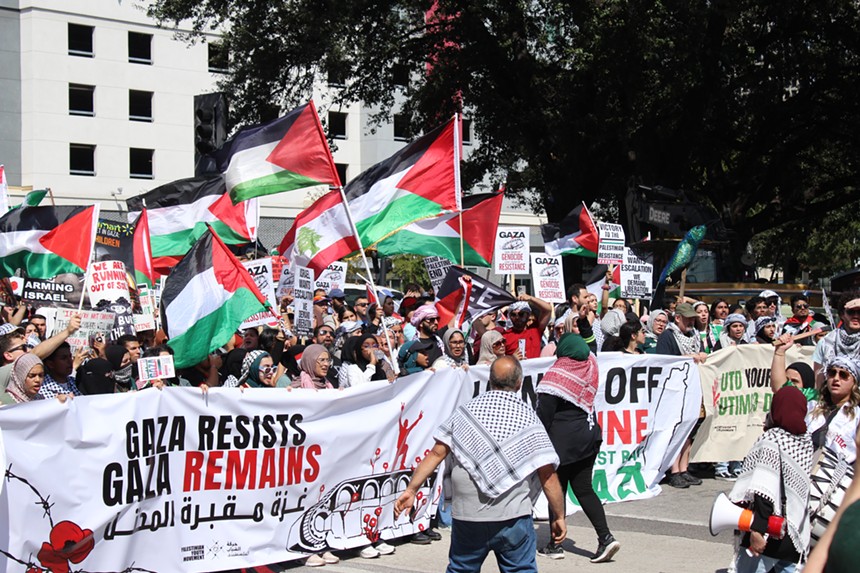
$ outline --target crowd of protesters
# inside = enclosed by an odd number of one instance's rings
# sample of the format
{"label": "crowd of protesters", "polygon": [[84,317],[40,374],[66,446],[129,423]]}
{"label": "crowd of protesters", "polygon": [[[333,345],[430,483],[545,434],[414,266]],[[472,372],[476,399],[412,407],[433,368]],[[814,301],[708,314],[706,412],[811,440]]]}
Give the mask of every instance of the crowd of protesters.
{"label": "crowd of protesters", "polygon": [[[89,346],[72,350],[66,340],[81,327],[76,315],[62,331],[47,333],[45,318],[22,303],[4,307],[0,327],[0,402],[8,404],[55,398],[62,401],[81,395],[122,393],[181,386],[211,387],[336,389],[395,379],[418,372],[486,365],[507,354],[519,360],[555,356],[556,360],[538,386],[538,413],[560,458],[558,475],[564,488],[570,484],[599,538],[593,562],[608,561],[620,546],[609,530],[603,509],[591,486],[591,473],[602,439],[592,408],[598,379],[596,355],[603,352],[686,356],[701,364],[712,353],[732,346],[763,343],[773,350],[774,417],[754,451],[796,452],[794,458],[783,458],[775,472],[789,466],[809,477],[812,449],[827,447],[854,464],[860,405],[860,294],[844,296],[834,325],[812,310],[807,295],[795,294],[784,308],[777,293],[767,290],[739,305],[720,298],[708,303],[687,298],[669,300],[660,308],[647,309],[634,301],[610,299],[608,278],[599,297],[580,284],[570,287],[566,303],[556,306],[524,293],[508,307],[489,312],[459,329],[453,322],[441,325],[433,297],[416,284],[407,285],[400,301],[383,288],[373,302],[361,296],[349,304],[343,290],[315,291],[313,336],[300,341],[290,328],[291,297],[282,299],[283,324],[279,328],[259,327],[237,332],[226,345],[195,366],[179,370],[175,378],[139,382],[137,368],[139,358],[173,353],[162,330],[126,335],[109,342],[104,334],[91,338]],[[808,519],[797,504],[786,508],[760,487],[764,453],[753,459],[727,460],[710,468],[715,478],[734,481],[737,500],[755,505],[757,519],[746,536],[736,564],[739,572],[766,571],[778,565],[784,571],[807,555],[808,530],[797,521]],[[669,486],[682,489],[702,484],[703,474],[690,468],[689,457],[695,427],[665,479]],[[795,530],[789,541],[765,538],[760,526],[772,514],[782,515],[787,508]],[[814,347],[813,366],[800,362],[785,364],[785,350],[793,344]],[[361,550],[361,556],[370,558],[394,552],[394,547],[380,541]],[[307,566],[337,563],[338,557],[327,552],[309,557]],[[427,544],[441,537],[433,528],[413,536],[412,543]],[[560,546],[551,543],[537,553],[556,559],[564,556]],[[826,558],[818,548],[806,570],[819,571]],[[792,483],[791,496],[808,496],[808,484]],[[834,534],[826,539],[836,552],[840,537]],[[803,396],[803,412],[798,411],[797,396]],[[860,497],[860,487],[845,499]]]}

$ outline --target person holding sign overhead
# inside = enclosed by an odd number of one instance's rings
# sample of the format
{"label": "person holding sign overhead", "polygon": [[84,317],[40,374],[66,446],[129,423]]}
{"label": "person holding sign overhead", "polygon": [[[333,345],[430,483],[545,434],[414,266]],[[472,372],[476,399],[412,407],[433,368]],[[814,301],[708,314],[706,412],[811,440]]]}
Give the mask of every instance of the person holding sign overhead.
{"label": "person holding sign overhead", "polygon": [[[518,296],[518,301],[510,305],[508,315],[512,323],[511,327],[502,331],[505,342],[505,350],[507,355],[516,356],[519,360],[540,357],[542,334],[550,321],[552,309],[549,303],[541,299],[523,293]],[[533,308],[536,309],[536,321],[528,327],[528,320]]]}

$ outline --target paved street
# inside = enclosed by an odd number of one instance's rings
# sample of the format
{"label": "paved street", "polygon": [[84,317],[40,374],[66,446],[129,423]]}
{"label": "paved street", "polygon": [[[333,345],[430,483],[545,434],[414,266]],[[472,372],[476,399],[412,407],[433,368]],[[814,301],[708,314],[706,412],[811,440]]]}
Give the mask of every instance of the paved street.
{"label": "paved street", "polygon": [[[662,494],[653,499],[608,505],[606,509],[610,527],[623,546],[613,562],[601,564],[590,564],[589,559],[596,548],[596,538],[584,515],[579,513],[568,519],[568,539],[562,544],[566,553],[563,561],[538,557],[539,571],[551,573],[575,570],[591,570],[609,573],[633,572],[642,573],[725,573],[732,556],[731,533],[726,531],[713,538],[708,531],[708,518],[713,498],[721,491],[729,491],[732,483],[706,479],[703,485],[679,491],[664,485]],[[351,554],[344,554],[342,563],[321,569],[329,573],[370,572],[390,573],[397,572],[442,572],[446,568],[450,531],[442,531],[443,540],[428,546],[397,544],[397,552],[393,555],[372,560],[363,560]],[[548,527],[541,523],[538,527],[538,544],[547,543]],[[482,572],[499,571],[491,555],[483,567]]]}

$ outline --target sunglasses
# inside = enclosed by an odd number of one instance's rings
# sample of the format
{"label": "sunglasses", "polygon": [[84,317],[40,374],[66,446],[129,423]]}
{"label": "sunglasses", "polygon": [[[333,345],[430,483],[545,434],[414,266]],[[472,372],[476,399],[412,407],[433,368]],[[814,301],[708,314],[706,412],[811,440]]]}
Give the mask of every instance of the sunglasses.
{"label": "sunglasses", "polygon": [[9,349],[7,352],[11,353],[15,352],[19,350],[23,350],[25,352],[29,352],[32,347],[28,344],[23,344]]}
{"label": "sunglasses", "polygon": [[364,307],[368,306],[368,303],[356,303],[352,306],[360,307]]}
{"label": "sunglasses", "polygon": [[857,317],[860,316],[860,308],[852,308],[850,309],[845,309],[844,312],[847,316]]}
{"label": "sunglasses", "polygon": [[504,340],[501,340],[494,342],[492,346],[495,347],[499,346],[504,345],[505,341]]}
{"label": "sunglasses", "polygon": [[808,309],[810,305],[806,304],[796,304],[795,307],[797,309]]}
{"label": "sunglasses", "polygon": [[320,330],[319,333],[321,335],[328,335],[333,336],[334,334],[334,332],[329,330]]}
{"label": "sunglasses", "polygon": [[854,376],[849,372],[845,370],[836,368],[829,368],[826,372],[827,377],[837,377],[843,381],[847,381]]}
{"label": "sunglasses", "polygon": [[273,365],[268,365],[270,366],[262,366],[257,369],[263,374],[266,375],[270,375],[275,373],[277,369],[277,367]]}
{"label": "sunglasses", "polygon": [[433,318],[428,318],[424,319],[424,321],[431,322],[438,322],[440,318],[436,317],[431,317]]}

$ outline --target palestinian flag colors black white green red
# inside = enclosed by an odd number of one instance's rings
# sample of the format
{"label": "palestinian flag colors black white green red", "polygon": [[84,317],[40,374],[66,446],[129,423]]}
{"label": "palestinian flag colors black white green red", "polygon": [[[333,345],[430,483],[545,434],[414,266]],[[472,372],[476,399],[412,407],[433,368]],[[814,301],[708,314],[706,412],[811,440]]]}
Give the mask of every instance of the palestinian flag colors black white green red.
{"label": "palestinian flag colors black white green red", "polygon": [[444,212],[454,212],[460,209],[459,192],[460,122],[453,119],[411,143],[396,154],[358,175],[344,189],[351,213],[363,246],[374,245],[391,234],[416,221],[436,216]]}
{"label": "palestinian flag colors black white green red", "polygon": [[88,207],[61,206],[57,207],[29,207],[13,209],[0,218],[0,274],[5,277],[12,276],[17,269],[22,269],[26,276],[33,278],[51,278],[59,274],[68,273],[82,274],[86,271],[94,242],[98,221],[99,206],[95,205]]}
{"label": "palestinian flag colors black white green red", "polygon": [[156,188],[146,193],[127,200],[129,222],[135,222],[146,206],[149,226],[152,259],[154,269],[161,274],[166,274],[189,250],[198,238],[202,236],[208,223],[226,244],[246,244],[256,237],[258,214],[255,199],[234,205],[226,191],[223,179],[219,174],[178,180]]}
{"label": "palestinian flag colors black white green red", "polygon": [[152,287],[155,283],[156,275],[153,267],[153,263],[147,210],[143,209],[134,225],[133,246],[133,256],[136,284]]}
{"label": "palestinian flag colors black white green red", "polygon": [[206,230],[183,259],[172,271],[165,282],[161,300],[162,326],[169,338],[168,344],[175,352],[174,361],[177,368],[190,367],[204,360],[210,353],[227,343],[243,320],[258,312],[265,312],[267,303],[251,276],[226,246],[210,229]]}
{"label": "palestinian flag colors black white green red", "polygon": [[[374,247],[380,255],[410,254],[443,257],[457,264],[486,267],[491,266],[500,214],[503,200],[503,192],[464,196],[462,200],[462,233],[460,232],[461,218],[459,213],[446,214],[412,223],[379,242]],[[463,240],[463,261],[460,255],[461,235]]]}
{"label": "palestinian flag colors black white green red", "polygon": [[329,187],[339,187],[341,183],[314,105],[312,101],[267,124],[242,128],[220,148],[211,154],[223,175],[227,189],[234,203],[256,197],[297,190],[315,191],[319,190],[328,191]]}
{"label": "palestinian flag colors black white green red", "polygon": [[317,276],[332,263],[358,250],[359,246],[350,225],[340,190],[330,192],[316,200],[311,206],[299,213],[292,226],[283,239],[278,249],[279,253],[289,260],[291,264],[312,268]]}
{"label": "palestinian flag colors black white green red", "polygon": [[451,266],[438,290],[435,303],[439,318],[439,324],[447,324],[456,316],[455,324],[459,327],[465,322],[472,321],[487,313],[517,301],[512,295],[500,287],[458,266]]}
{"label": "palestinian flag colors black white green red", "polygon": [[545,246],[545,252],[551,256],[564,255],[577,255],[587,257],[596,258],[598,250],[598,231],[587,208],[582,204],[571,211],[560,223],[550,223],[540,226]]}

